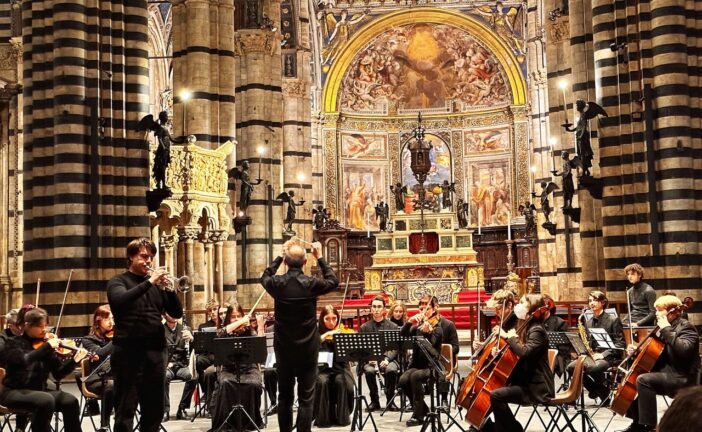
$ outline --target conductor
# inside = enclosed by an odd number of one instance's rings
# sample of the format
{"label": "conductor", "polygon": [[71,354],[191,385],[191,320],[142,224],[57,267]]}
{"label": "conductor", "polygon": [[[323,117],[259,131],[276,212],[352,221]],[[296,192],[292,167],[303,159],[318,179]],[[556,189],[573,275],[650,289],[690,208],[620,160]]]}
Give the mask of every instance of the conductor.
{"label": "conductor", "polygon": [[[292,412],[293,400],[293,389],[297,378],[298,392],[297,432],[310,432],[313,416],[314,390],[318,372],[317,363],[320,343],[316,315],[317,298],[337,288],[339,284],[334,272],[322,256],[321,243],[315,242],[312,246],[312,254],[317,260],[323,275],[323,279],[305,276],[302,269],[307,262],[305,249],[289,241],[283,244],[282,252],[262,274],[261,283],[265,289],[274,299],[275,312],[274,345],[279,383],[278,416],[280,432],[288,432],[293,429]],[[288,266],[288,272],[282,275],[275,275],[283,261]]]}

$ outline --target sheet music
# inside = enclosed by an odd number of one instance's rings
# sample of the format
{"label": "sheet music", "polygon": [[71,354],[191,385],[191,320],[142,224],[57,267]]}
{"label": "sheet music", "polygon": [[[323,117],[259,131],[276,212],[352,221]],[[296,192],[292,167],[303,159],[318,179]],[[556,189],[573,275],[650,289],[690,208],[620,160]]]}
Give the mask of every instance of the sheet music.
{"label": "sheet music", "polygon": [[318,364],[320,365],[327,364],[330,368],[333,366],[333,362],[334,358],[333,352],[328,352],[321,351],[318,355]]}
{"label": "sheet music", "polygon": [[617,349],[614,343],[605,329],[597,328],[592,328],[588,330],[592,337],[597,348],[602,349]]}

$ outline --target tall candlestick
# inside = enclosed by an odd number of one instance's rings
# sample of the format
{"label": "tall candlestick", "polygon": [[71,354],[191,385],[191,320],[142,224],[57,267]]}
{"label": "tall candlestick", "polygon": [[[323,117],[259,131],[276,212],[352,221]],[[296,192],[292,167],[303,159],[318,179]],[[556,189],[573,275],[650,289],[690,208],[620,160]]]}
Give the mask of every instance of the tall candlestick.
{"label": "tall candlestick", "polygon": [[507,225],[508,240],[510,240],[512,239],[511,232],[511,212],[508,212],[508,227]]}
{"label": "tall candlestick", "polygon": [[478,232],[479,236],[481,233],[481,210],[479,206],[477,210],[478,212],[478,216],[477,220],[478,228]]}
{"label": "tall candlestick", "polygon": [[565,118],[565,124],[568,124],[569,122],[568,117],[568,113],[566,99],[566,95],[565,84],[562,88],[563,106]]}

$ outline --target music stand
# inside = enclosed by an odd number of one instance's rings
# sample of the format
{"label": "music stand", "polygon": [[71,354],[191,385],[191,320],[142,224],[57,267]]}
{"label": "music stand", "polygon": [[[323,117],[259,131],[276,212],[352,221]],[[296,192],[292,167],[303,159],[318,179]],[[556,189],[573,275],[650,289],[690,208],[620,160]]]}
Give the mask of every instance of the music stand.
{"label": "music stand", "polygon": [[[398,377],[399,384],[399,377],[405,372],[407,364],[406,357],[406,352],[413,347],[414,339],[410,336],[404,337],[400,335],[400,329],[394,329],[390,330],[379,330],[381,337],[381,349],[383,353],[389,350],[398,350],[398,362],[399,366]],[[385,409],[381,412],[380,416],[383,416],[388,409],[394,402],[395,398],[399,395],[401,399],[400,412],[400,421],[402,418],[406,405],[406,397],[404,393],[398,385],[391,399],[387,401]]]}
{"label": "music stand", "polygon": [[620,349],[615,346],[615,344],[605,329],[601,328],[589,328],[588,331],[592,337],[597,348],[604,349]]}
{"label": "music stand", "polygon": [[572,345],[567,336],[567,333],[563,332],[547,332],[548,341],[549,345],[549,349],[554,349],[558,350],[560,347]]}
{"label": "music stand", "polygon": [[[267,355],[265,337],[253,336],[255,337],[239,337],[217,338],[213,339],[214,364],[217,366],[234,365],[236,372],[236,381],[240,384],[240,367],[242,364],[259,363],[264,363]],[[257,431],[261,431],[258,426],[249,414],[241,404],[241,402],[234,405],[224,421],[215,431],[220,431],[228,422],[231,417],[235,412],[239,411],[243,417],[249,421]]]}
{"label": "music stand", "polygon": [[[334,346],[334,357],[336,361],[355,361],[361,363],[373,360],[381,360],[384,356],[381,347],[381,337],[380,333],[338,333],[333,336]],[[352,432],[357,430],[361,431],[370,418],[371,423],[372,422],[375,432],[379,432],[372,414],[369,409],[369,405],[366,398],[362,393],[362,368],[358,368],[357,372],[358,378],[358,384],[354,396],[354,409],[351,427]],[[363,403],[368,411],[364,420],[363,416]]]}
{"label": "music stand", "polygon": [[[193,331],[193,341],[192,343],[193,349],[196,355],[203,355],[205,356],[213,354],[213,341],[217,336],[215,327],[208,327],[198,331]],[[206,403],[200,403],[192,418],[190,420],[192,424],[198,416],[202,415],[202,411],[207,408]]]}
{"label": "music stand", "polygon": [[[448,430],[441,421],[440,412],[437,408],[439,397],[438,385],[439,380],[439,376],[445,374],[445,368],[438,360],[441,355],[431,344],[427,339],[422,336],[415,337],[415,344],[423,354],[429,363],[430,376],[428,384],[431,389],[429,411],[423,420],[423,425],[420,432],[424,432],[431,427],[431,432],[438,431],[442,432]],[[449,419],[462,430],[463,430],[453,417],[448,416]]]}

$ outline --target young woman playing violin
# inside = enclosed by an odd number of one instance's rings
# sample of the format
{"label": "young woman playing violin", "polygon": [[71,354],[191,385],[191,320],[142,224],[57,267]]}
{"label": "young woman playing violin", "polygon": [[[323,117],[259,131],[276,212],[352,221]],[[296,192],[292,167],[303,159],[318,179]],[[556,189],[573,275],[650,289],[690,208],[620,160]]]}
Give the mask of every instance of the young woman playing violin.
{"label": "young woman playing violin", "polygon": [[526,324],[521,327],[520,335],[513,329],[508,331],[500,330],[500,336],[505,338],[510,350],[517,355],[519,359],[508,386],[494,390],[490,395],[491,404],[495,421],[488,420],[481,430],[505,432],[522,432],[523,428],[516,419],[509,407],[509,403],[523,404],[544,403],[550,400],[555,395],[553,374],[548,364],[548,340],[546,332],[542,325],[546,308],[543,297],[538,294],[528,294],[515,306],[514,312],[518,319],[523,320]]}
{"label": "young woman playing violin", "polygon": [[[345,426],[350,424],[350,416],[353,406],[353,397],[354,379],[348,362],[334,360],[331,367],[326,364],[319,366],[319,373],[317,379],[313,409],[315,419],[314,425],[320,427]],[[335,307],[328,305],[321,310],[318,323],[321,342],[319,352],[334,352],[335,344],[333,340],[334,335],[344,331],[339,328],[340,314]]]}
{"label": "young woman playing violin", "polygon": [[[222,426],[231,410],[233,405],[241,404],[258,427],[262,426],[261,408],[262,382],[261,372],[256,364],[238,364],[238,373],[233,365],[224,365],[217,375],[218,391],[214,394],[212,424],[213,431]],[[256,316],[258,329],[254,330],[251,324],[251,316],[244,313],[243,309],[237,302],[227,306],[225,315],[221,325],[217,330],[219,337],[230,337],[263,336],[264,325],[262,316]],[[254,426],[239,412],[229,418],[228,423],[220,430],[235,431],[254,430]]]}
{"label": "young woman playing violin", "polygon": [[[102,397],[101,424],[100,432],[109,430],[109,420],[114,404],[114,383],[108,358],[113,352],[112,338],[114,330],[114,320],[109,304],[99,306],[95,311],[89,335],[82,339],[82,346],[95,354],[90,363],[90,374],[85,383],[88,390]],[[99,367],[99,371],[92,373]]]}
{"label": "young woman playing violin", "polygon": [[32,431],[37,432],[48,432],[53,411],[60,411],[63,415],[65,432],[80,432],[79,411],[79,403],[75,396],[59,390],[47,391],[47,380],[50,372],[58,381],[74,370],[76,366],[88,353],[84,348],[71,348],[68,359],[64,360],[57,355],[57,349],[66,344],[47,331],[48,317],[44,309],[34,308],[24,314],[24,330],[22,335],[8,342],[8,349],[4,350],[2,362],[6,369],[6,375],[3,382],[5,388],[0,395],[0,404],[15,409],[31,412]]}
{"label": "young woman playing violin", "polygon": [[[627,432],[652,431],[656,429],[657,417],[656,394],[674,396],[679,389],[695,384],[697,374],[700,369],[699,342],[699,335],[695,326],[680,316],[684,309],[681,300],[674,296],[664,295],[655,301],[654,306],[656,310],[656,321],[660,332],[658,337],[664,344],[663,351],[655,364],[652,372],[639,374],[636,380],[636,388],[638,395],[638,402],[634,401],[626,415],[635,421],[626,429]],[[627,353],[631,356],[636,354],[638,346],[630,345],[627,349]]]}

